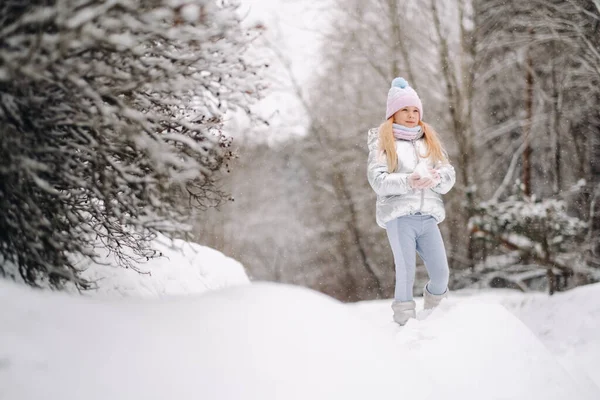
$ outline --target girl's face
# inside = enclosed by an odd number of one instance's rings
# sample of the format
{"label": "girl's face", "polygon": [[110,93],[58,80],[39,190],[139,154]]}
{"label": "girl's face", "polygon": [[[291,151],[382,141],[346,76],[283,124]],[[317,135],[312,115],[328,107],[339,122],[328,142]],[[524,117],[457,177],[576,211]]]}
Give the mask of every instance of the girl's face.
{"label": "girl's face", "polygon": [[400,109],[394,115],[394,122],[411,128],[417,126],[420,119],[420,114],[418,108],[413,106],[408,106]]}

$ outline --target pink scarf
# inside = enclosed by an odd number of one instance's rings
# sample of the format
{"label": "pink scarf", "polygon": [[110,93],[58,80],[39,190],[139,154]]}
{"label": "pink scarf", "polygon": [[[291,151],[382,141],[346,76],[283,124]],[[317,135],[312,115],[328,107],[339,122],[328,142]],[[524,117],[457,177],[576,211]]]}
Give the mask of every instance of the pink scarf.
{"label": "pink scarf", "polygon": [[422,131],[421,126],[417,126],[413,128],[411,128],[398,124],[393,123],[393,133],[395,138],[397,139],[410,141],[420,139],[423,135]]}

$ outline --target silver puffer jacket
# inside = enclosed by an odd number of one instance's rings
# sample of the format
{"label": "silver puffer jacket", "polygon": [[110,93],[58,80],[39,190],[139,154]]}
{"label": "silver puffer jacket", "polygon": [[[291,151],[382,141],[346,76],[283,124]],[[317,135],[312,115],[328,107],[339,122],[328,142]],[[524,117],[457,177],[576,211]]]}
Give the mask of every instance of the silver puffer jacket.
{"label": "silver puffer jacket", "polygon": [[[385,155],[379,147],[379,137],[378,128],[373,128],[368,131],[368,146],[369,150],[368,163],[368,181],[377,195],[376,210],[376,218],[378,226],[385,228],[386,223],[401,216],[413,214],[419,212],[433,216],[439,224],[445,217],[445,211],[442,196],[452,188],[455,182],[455,170],[450,164],[434,164],[431,160],[423,158],[421,155],[426,153],[426,146],[424,138],[413,141],[396,140],[396,148],[398,156],[398,170],[392,173],[387,173],[387,164]],[[408,183],[408,177],[414,170],[420,160],[426,160],[428,166],[436,168],[442,178],[438,185],[430,189],[419,190],[411,188]]]}

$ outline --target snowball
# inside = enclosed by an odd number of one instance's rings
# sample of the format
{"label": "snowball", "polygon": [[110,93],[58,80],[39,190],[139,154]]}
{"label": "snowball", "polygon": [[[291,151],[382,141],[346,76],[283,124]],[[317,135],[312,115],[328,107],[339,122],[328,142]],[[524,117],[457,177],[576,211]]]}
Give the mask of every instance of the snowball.
{"label": "snowball", "polygon": [[414,171],[414,173],[418,174],[421,178],[431,178],[432,176],[429,171],[429,169],[426,163],[422,162],[420,162],[416,167]]}

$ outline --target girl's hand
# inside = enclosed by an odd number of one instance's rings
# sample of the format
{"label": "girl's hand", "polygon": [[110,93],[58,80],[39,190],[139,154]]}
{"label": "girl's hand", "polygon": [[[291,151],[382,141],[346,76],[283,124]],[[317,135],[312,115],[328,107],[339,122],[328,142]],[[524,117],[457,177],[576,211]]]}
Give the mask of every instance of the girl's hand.
{"label": "girl's hand", "polygon": [[420,177],[418,174],[414,173],[410,175],[409,174],[408,180],[409,186],[414,189],[426,189],[435,186],[434,181],[434,180],[428,177]]}
{"label": "girl's hand", "polygon": [[411,188],[416,189],[420,182],[420,178],[419,174],[415,173],[412,173],[412,174],[408,176],[408,183]]}
{"label": "girl's hand", "polygon": [[439,173],[436,169],[432,168],[429,168],[429,171],[431,175],[434,180],[441,180],[441,178]]}
{"label": "girl's hand", "polygon": [[433,185],[428,188],[430,188],[438,185],[441,181],[441,177],[439,173],[436,169],[432,168],[430,168],[429,171],[432,177],[433,183]]}

